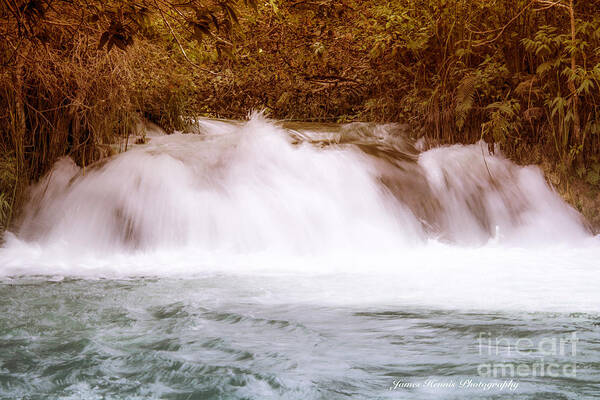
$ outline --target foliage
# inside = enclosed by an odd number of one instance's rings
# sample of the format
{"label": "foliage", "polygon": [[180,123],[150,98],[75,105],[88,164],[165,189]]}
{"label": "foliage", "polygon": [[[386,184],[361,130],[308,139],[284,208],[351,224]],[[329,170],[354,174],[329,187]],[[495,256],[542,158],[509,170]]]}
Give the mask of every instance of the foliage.
{"label": "foliage", "polygon": [[[600,149],[598,130],[600,51],[600,5],[598,1],[583,2],[532,0],[500,1],[434,0],[376,2],[372,1],[327,0],[318,2],[278,1],[277,7],[265,6],[260,9],[261,19],[245,21],[239,44],[234,50],[235,58],[218,67],[224,74],[213,80],[215,90],[207,100],[207,108],[222,116],[243,116],[250,107],[265,107],[278,118],[336,120],[360,119],[409,122],[416,132],[442,142],[472,142],[482,138],[497,143],[509,153],[524,153],[529,146],[540,145],[567,166],[577,163],[587,164]],[[573,32],[570,23],[571,10],[574,17]]]}
{"label": "foliage", "polygon": [[472,143],[482,138],[497,145],[513,158],[534,163],[532,147],[538,148],[563,171],[574,170],[590,183],[597,184],[600,143],[600,0],[391,0],[270,0],[262,2],[227,0],[193,0],[185,2],[166,0],[0,0],[0,144],[3,154],[0,170],[15,172],[17,178],[0,182],[3,198],[18,203],[12,196],[49,169],[58,156],[70,155],[82,166],[110,154],[110,144],[126,140],[135,130],[140,118],[150,119],[168,130],[181,129],[198,114],[243,119],[252,108],[266,109],[275,118],[329,121],[401,121],[409,124],[417,136],[428,136],[430,143]]}
{"label": "foliage", "polygon": [[12,199],[15,197],[12,192],[15,188],[17,178],[16,161],[13,155],[3,150],[0,154],[0,231],[6,228],[10,222],[13,205]]}
{"label": "foliage", "polygon": [[239,3],[235,0],[174,2],[162,0],[118,1],[83,0],[3,0],[0,4],[0,153],[0,231],[10,222],[13,207],[19,204],[26,186],[46,172],[58,157],[69,155],[80,165],[85,166],[112,153],[112,143],[127,143],[129,135],[136,134],[140,118],[147,118],[169,130],[182,129],[187,121],[196,114],[196,88],[193,76],[204,73],[202,56],[214,49],[220,54],[228,51],[238,18]]}

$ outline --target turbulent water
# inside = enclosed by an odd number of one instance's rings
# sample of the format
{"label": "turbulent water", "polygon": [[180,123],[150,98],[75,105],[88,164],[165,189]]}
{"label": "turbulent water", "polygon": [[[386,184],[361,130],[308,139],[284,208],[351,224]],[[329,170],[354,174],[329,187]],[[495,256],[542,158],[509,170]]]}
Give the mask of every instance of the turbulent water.
{"label": "turbulent water", "polygon": [[0,394],[1,398],[130,399],[194,399],[567,398],[600,398],[600,239],[589,232],[578,213],[565,204],[547,184],[537,167],[518,167],[499,155],[490,155],[485,144],[433,148],[425,151],[411,141],[402,126],[361,124],[335,125],[280,124],[256,116],[247,122],[201,120],[193,133],[166,135],[153,130],[148,141],[102,163],[82,169],[62,158],[48,175],[31,188],[28,202],[0,252]]}

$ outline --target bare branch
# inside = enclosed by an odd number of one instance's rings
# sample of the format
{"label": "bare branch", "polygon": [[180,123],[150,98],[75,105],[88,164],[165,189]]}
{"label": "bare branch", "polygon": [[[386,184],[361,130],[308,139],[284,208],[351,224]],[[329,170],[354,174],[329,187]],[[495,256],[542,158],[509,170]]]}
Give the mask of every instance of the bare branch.
{"label": "bare branch", "polygon": [[191,60],[189,58],[179,39],[176,35],[170,24],[166,18],[163,11],[157,3],[156,0],[154,0],[155,4],[161,15],[162,20],[164,21],[168,28],[172,36],[175,40],[180,50],[186,61],[196,68],[208,73],[215,75],[218,75],[218,73],[205,68],[195,63]]}
{"label": "bare branch", "polygon": [[502,35],[508,26],[509,26],[517,19],[531,6],[537,1],[541,1],[539,0],[533,0],[525,6],[521,11],[506,24],[502,27],[496,37],[487,41],[474,44],[473,43],[473,47],[479,47],[493,42],[499,39]]}

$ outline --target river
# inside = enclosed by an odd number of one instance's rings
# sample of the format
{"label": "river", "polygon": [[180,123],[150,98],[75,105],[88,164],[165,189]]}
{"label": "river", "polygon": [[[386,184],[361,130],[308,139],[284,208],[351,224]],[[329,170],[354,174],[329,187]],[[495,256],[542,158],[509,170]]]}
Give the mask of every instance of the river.
{"label": "river", "polygon": [[10,399],[432,399],[579,399],[600,397],[600,239],[589,232],[582,218],[549,187],[537,167],[521,167],[488,152],[485,143],[427,149],[409,139],[402,126],[354,123],[343,125],[278,123],[255,114],[248,122],[201,120],[192,133],[166,135],[156,130],[149,132],[149,142],[82,170],[69,159],[59,160],[50,173],[30,189],[30,198],[0,252],[0,397]]}

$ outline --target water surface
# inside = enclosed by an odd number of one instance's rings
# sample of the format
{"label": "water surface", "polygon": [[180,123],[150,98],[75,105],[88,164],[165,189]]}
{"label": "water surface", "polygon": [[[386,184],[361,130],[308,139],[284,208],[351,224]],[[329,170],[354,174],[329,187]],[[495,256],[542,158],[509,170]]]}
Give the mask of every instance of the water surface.
{"label": "water surface", "polygon": [[592,236],[578,214],[555,194],[536,167],[518,167],[499,155],[488,155],[485,144],[424,149],[397,125],[285,126],[256,116],[248,122],[200,121],[196,134],[151,135],[150,142],[83,171],[67,159],[60,160],[51,173],[31,188],[29,201],[0,253],[0,397],[10,399],[493,399],[579,399],[600,397],[600,239]]}

